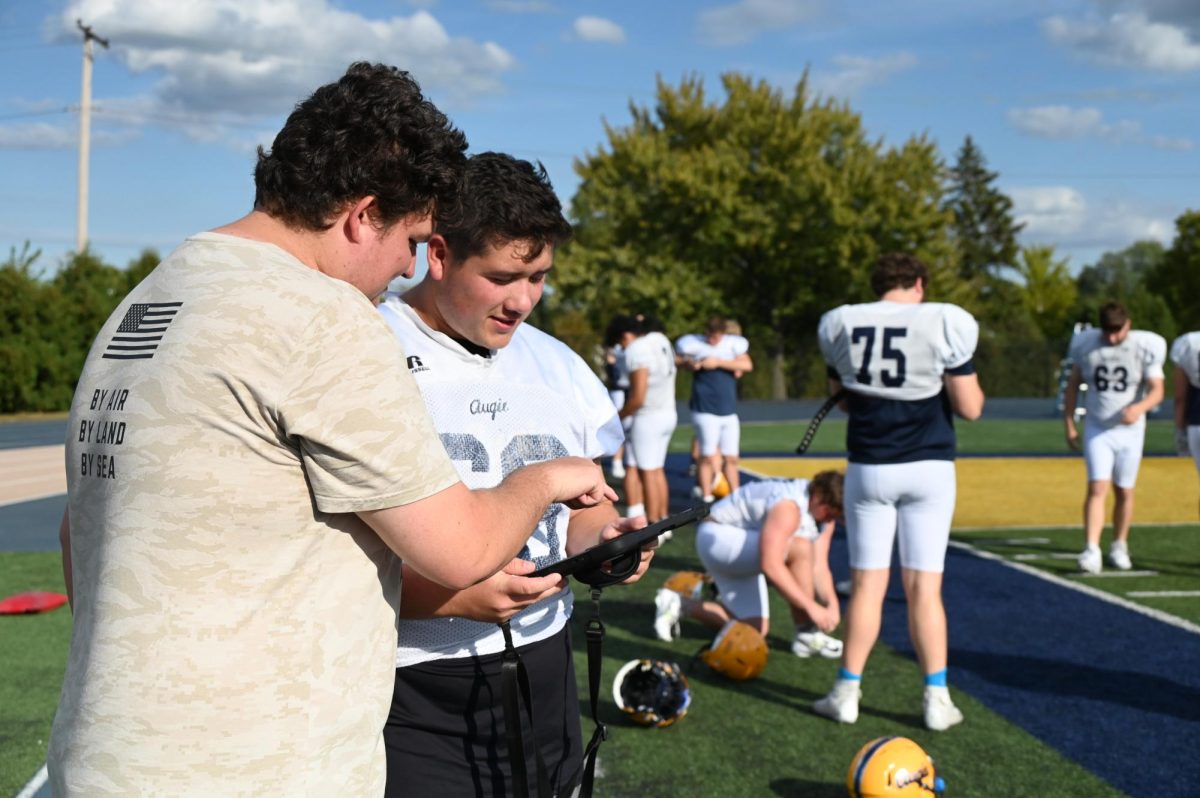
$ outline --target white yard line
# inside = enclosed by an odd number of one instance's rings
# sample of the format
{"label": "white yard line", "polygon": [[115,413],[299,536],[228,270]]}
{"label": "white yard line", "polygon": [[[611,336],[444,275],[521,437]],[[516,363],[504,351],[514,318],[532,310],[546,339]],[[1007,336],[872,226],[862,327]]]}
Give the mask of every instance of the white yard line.
{"label": "white yard line", "polygon": [[1032,566],[1026,565],[959,541],[951,541],[948,545],[1060,586],[1086,594],[1092,597],[1146,616],[1195,634],[1200,634],[1200,626],[1191,622],[1156,609],[1150,608],[1102,590],[1048,573]]}
{"label": "white yard line", "polygon": [[1200,597],[1200,590],[1168,590],[1164,591],[1130,591],[1126,593],[1126,596],[1151,598],[1152,597]]}
{"label": "white yard line", "polygon": [[35,775],[22,789],[14,798],[33,798],[46,783],[48,779],[48,774],[47,767],[44,763]]}

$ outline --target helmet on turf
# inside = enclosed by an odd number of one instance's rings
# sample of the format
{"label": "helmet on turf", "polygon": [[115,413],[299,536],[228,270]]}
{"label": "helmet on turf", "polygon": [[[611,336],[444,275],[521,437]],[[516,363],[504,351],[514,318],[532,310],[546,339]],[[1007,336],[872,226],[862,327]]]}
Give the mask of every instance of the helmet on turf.
{"label": "helmet on turf", "polygon": [[757,629],[741,621],[731,620],[720,630],[709,647],[701,653],[701,659],[712,668],[728,678],[739,681],[751,679],[757,677],[765,667],[768,653],[767,643]]}
{"label": "helmet on turf", "polygon": [[714,482],[712,490],[712,495],[717,499],[721,499],[727,497],[731,492],[731,485],[723,473],[719,473]]}
{"label": "helmet on turf", "polygon": [[639,659],[629,661],[618,671],[613,683],[613,695],[616,705],[640,725],[659,727],[669,726],[686,715],[690,701],[690,692],[687,679],[676,664],[660,660]]}
{"label": "helmet on turf", "polygon": [[886,798],[906,796],[928,798],[941,795],[944,789],[942,779],[937,777],[933,760],[916,742],[904,737],[888,736],[871,740],[859,750],[850,764],[847,776],[847,785],[851,798]]}
{"label": "helmet on turf", "polygon": [[685,598],[700,600],[704,586],[709,581],[704,573],[697,571],[677,571],[664,582],[663,588],[674,592]]}

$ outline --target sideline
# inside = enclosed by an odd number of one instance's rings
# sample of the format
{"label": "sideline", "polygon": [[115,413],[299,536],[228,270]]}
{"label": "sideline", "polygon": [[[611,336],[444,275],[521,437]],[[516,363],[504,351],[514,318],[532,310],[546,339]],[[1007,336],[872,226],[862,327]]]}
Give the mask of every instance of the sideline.
{"label": "sideline", "polygon": [[[47,786],[48,776],[47,764],[43,764],[39,770],[29,782],[17,794],[14,798],[50,798],[49,790]],[[43,791],[43,787],[47,788]]]}
{"label": "sideline", "polygon": [[1020,562],[1010,560],[1001,555],[979,549],[965,542],[951,540],[949,545],[954,548],[968,552],[984,559],[990,560],[1062,587],[1067,588],[1100,600],[1132,611],[1200,636],[1200,626],[1165,612],[1130,601],[1117,595],[1103,591],[1088,585],[1066,579]]}

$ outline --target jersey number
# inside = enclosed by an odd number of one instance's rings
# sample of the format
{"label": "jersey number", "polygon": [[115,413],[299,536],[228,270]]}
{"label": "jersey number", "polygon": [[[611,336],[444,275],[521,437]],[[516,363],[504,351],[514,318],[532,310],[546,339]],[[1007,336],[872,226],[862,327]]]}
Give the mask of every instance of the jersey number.
{"label": "jersey number", "polygon": [[1110,381],[1108,367],[1101,365],[1096,367],[1093,381],[1097,391],[1106,391],[1125,392],[1128,387],[1128,373],[1126,368],[1118,366],[1113,368]]}
{"label": "jersey number", "polygon": [[[526,464],[568,456],[569,452],[559,439],[552,435],[535,435],[527,434],[514,437],[503,449],[500,455],[501,475],[502,479]],[[484,445],[477,437],[469,433],[442,433],[440,437],[447,452],[451,459],[470,462],[472,472],[488,472],[491,466],[489,454]],[[556,521],[561,508],[558,504],[552,504],[542,516],[534,533],[544,538],[549,550],[548,555],[532,558],[527,543],[517,556],[522,559],[531,560],[539,568],[560,560],[560,543]]]}
{"label": "jersey number", "polygon": [[[883,327],[882,335],[881,359],[889,359],[895,362],[894,371],[880,370],[879,376],[883,386],[893,388],[903,386],[906,375],[906,359],[904,353],[893,345],[897,339],[904,338],[907,334],[907,328],[891,327]],[[851,334],[851,340],[854,345],[865,342],[861,364],[855,377],[860,385],[871,385],[873,381],[870,369],[876,335],[876,327],[854,327]]]}

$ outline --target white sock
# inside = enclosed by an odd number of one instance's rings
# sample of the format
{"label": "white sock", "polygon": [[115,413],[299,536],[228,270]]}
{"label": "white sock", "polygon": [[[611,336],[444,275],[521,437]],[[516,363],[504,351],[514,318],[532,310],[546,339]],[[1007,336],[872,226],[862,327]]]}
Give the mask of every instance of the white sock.
{"label": "white sock", "polygon": [[631,518],[644,515],[645,511],[644,504],[629,505],[626,511],[626,517]]}

